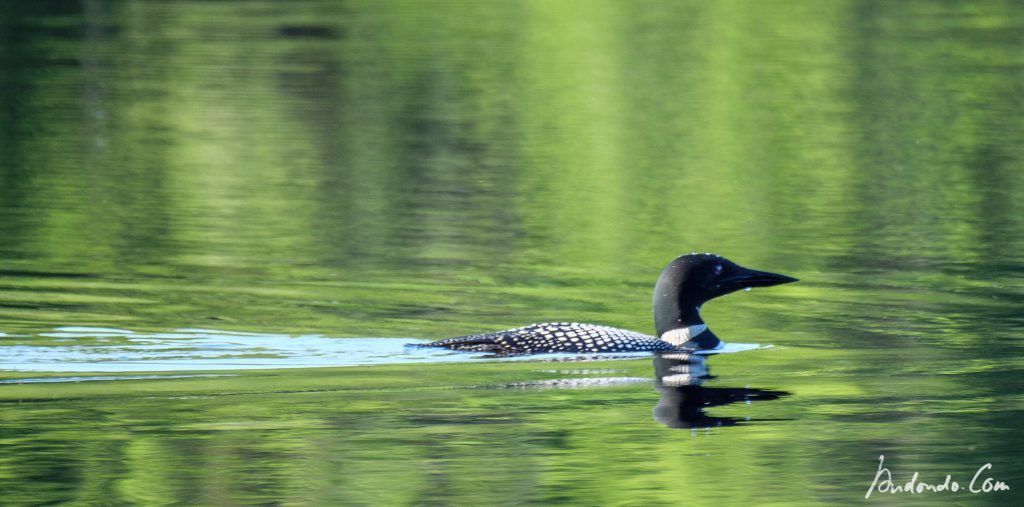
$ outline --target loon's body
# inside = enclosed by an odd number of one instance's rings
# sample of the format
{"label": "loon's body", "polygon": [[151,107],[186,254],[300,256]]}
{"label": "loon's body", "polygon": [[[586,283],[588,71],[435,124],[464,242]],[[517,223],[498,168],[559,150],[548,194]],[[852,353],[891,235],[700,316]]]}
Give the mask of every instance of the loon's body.
{"label": "loon's body", "polygon": [[457,337],[434,342],[428,345],[460,350],[493,352],[503,354],[526,354],[564,352],[571,353],[604,352],[663,351],[672,350],[676,346],[652,336],[614,327],[576,323],[539,323],[502,331]]}
{"label": "loon's body", "polygon": [[540,323],[502,331],[456,337],[423,344],[428,347],[441,347],[457,350],[491,352],[502,355],[513,355],[561,352],[574,353],[637,352],[645,351],[660,352],[675,350],[714,350],[723,344],[707,327],[699,315],[700,306],[708,300],[740,289],[792,282],[797,279],[781,275],[745,268],[714,254],[694,254],[679,256],[662,271],[654,290],[653,305],[657,337],[613,327],[578,323]]}

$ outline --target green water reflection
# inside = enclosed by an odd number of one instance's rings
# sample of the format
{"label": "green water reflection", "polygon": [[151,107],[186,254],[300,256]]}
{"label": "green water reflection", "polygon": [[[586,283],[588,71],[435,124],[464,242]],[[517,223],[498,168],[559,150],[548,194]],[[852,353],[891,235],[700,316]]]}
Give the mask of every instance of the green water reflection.
{"label": "green water reflection", "polygon": [[[381,2],[86,2],[15,2],[0,11],[0,332],[23,343],[60,326],[117,327],[150,332],[200,328],[297,335],[439,338],[548,320],[586,321],[651,332],[650,289],[664,263],[683,251],[714,251],[747,265],[797,276],[801,284],[733,295],[708,305],[703,316],[728,341],[771,343],[776,348],[715,358],[713,386],[791,392],[780,400],[715,407],[708,414],[750,423],[699,431],[668,429],[651,416],[660,396],[650,382],[574,389],[490,387],[582,375],[576,369],[611,370],[600,377],[652,377],[650,360],[563,365],[487,363],[241,372],[233,377],[0,386],[0,504],[376,505],[518,503],[673,505],[860,503],[883,452],[897,474],[939,481],[947,473],[966,483],[978,466],[992,461],[996,477],[1024,489],[1024,449],[1020,440],[1024,282],[1024,7],[1007,1],[669,2],[665,1]],[[996,495],[873,496],[873,502],[1018,504],[1016,489]]]}

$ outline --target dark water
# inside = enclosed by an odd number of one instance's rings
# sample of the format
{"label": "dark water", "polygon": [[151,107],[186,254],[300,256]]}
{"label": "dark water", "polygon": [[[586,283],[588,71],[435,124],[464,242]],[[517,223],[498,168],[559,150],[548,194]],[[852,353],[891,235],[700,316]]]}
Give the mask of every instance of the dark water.
{"label": "dark water", "polygon": [[[499,504],[646,505],[1021,504],[1024,485],[1024,311],[1024,7],[1015,2],[562,2],[10,2],[0,16],[0,505],[348,505]],[[727,340],[773,347],[667,365],[645,356],[603,361],[509,362],[446,354],[417,356],[400,344],[550,320],[584,321],[651,332],[650,291],[661,267],[680,252],[715,251],[742,264],[798,277],[801,283],[728,296],[705,306],[703,317]],[[958,481],[960,492],[866,495],[883,453],[895,483]],[[983,475],[1009,484],[1009,492],[970,493],[970,478],[987,462]],[[704,368],[714,377],[695,385]]]}

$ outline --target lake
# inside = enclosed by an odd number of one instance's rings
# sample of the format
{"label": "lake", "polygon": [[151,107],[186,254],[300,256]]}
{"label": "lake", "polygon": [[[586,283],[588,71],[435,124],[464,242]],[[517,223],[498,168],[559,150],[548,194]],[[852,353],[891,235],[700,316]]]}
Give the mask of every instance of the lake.
{"label": "lake", "polygon": [[[1013,2],[463,1],[132,2],[127,1],[11,2],[0,18],[0,505],[1020,505],[1024,499],[1024,155],[1024,5]],[[651,291],[661,269],[678,254],[715,251],[742,265],[798,277],[799,283],[735,293],[706,304],[701,314],[721,339],[761,348],[691,360],[650,356],[497,358],[404,345],[545,321],[589,322],[652,333]],[[948,490],[894,493],[912,480]]]}

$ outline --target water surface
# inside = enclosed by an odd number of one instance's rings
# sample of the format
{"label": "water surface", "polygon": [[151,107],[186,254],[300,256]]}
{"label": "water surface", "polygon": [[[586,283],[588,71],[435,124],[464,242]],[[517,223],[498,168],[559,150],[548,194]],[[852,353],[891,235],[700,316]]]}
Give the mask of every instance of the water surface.
{"label": "water surface", "polygon": [[[1012,2],[500,2],[181,2],[18,2],[0,12],[0,364],[0,504],[348,505],[493,504],[639,505],[862,504],[882,453],[897,480],[969,481],[981,465],[1014,489],[997,493],[874,494],[868,503],[1018,505],[1024,485],[1024,445],[1018,435],[1024,403],[1024,144],[1024,9]],[[704,306],[704,318],[724,340],[774,346],[708,358],[710,380],[666,388],[650,356],[594,361],[506,361],[435,351],[422,358],[400,344],[548,321],[581,321],[651,332],[650,291],[661,268],[676,254],[711,250],[746,266],[797,276],[798,284],[734,294]]]}

